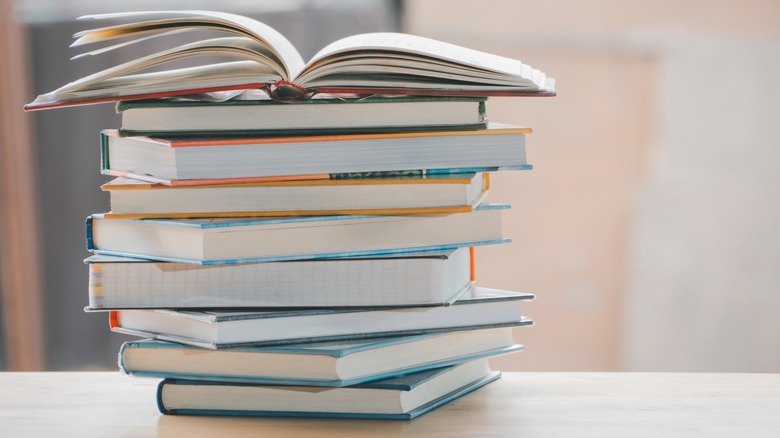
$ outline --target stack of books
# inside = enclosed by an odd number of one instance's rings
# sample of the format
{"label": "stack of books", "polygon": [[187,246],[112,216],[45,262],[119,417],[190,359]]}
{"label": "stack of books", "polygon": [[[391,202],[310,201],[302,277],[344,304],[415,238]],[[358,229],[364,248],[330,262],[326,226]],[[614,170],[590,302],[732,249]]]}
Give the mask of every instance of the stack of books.
{"label": "stack of books", "polygon": [[[114,101],[122,117],[121,129],[101,132],[102,173],[117,177],[102,188],[110,194],[111,212],[89,216],[86,226],[89,257],[89,311],[108,311],[112,330],[145,338],[123,344],[118,358],[121,370],[130,375],[162,378],[156,399],[161,412],[168,414],[317,416],[373,418],[413,418],[499,378],[488,366],[488,358],[523,350],[513,337],[513,328],[532,324],[521,313],[521,304],[534,295],[474,286],[474,247],[508,242],[501,229],[501,213],[509,206],[484,203],[489,186],[488,172],[531,169],[524,154],[527,128],[486,122],[485,101],[491,95],[554,95],[553,81],[520,62],[431,40],[400,34],[362,34],[332,43],[305,65],[288,40],[266,25],[243,17],[215,12],[175,11],[87,17],[133,19],[128,23],[84,31],[74,45],[190,28],[219,28],[241,36],[200,41],[135,60],[79,80],[36,99],[27,110]],[[252,60],[147,73],[138,70],[186,55],[224,53]]]}

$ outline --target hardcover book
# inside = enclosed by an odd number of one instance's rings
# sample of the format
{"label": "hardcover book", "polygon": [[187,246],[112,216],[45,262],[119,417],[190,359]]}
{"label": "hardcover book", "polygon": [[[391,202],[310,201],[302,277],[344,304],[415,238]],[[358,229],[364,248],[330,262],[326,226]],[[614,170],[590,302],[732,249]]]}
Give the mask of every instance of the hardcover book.
{"label": "hardcover book", "polygon": [[390,308],[352,308],[287,310],[252,312],[177,311],[169,310],[113,310],[109,317],[111,329],[117,332],[213,349],[246,346],[278,345],[322,341],[360,339],[500,327],[531,325],[532,321],[521,316],[521,302],[535,298],[532,294],[505,291],[478,287],[449,306]]}
{"label": "hardcover book", "polygon": [[404,336],[354,341],[326,342],[268,347],[236,348],[211,350],[175,343],[148,339],[123,343],[119,355],[119,366],[124,373],[142,377],[149,377],[291,385],[326,386],[348,386],[460,363],[480,358],[506,354],[523,350],[522,346],[514,343],[511,327],[489,329],[469,330],[437,334]]}
{"label": "hardcover book", "polygon": [[486,127],[485,98],[416,96],[398,97],[371,96],[363,98],[339,99],[316,96],[310,99],[279,102],[270,99],[261,94],[254,99],[233,99],[225,101],[209,102],[186,100],[160,99],[118,102],[116,111],[122,115],[120,135],[171,136],[184,136],[229,135],[233,136],[332,134],[384,132],[398,132],[432,130],[458,130],[481,129]]}
{"label": "hardcover book", "polygon": [[247,181],[276,177],[292,177],[306,175],[323,175],[318,178],[327,178],[329,174],[418,170],[489,168],[526,167],[525,136],[531,129],[491,123],[487,129],[462,131],[431,131],[410,133],[356,134],[269,137],[181,138],[121,137],[114,129],[101,132],[102,158],[102,174],[127,177],[154,182],[163,182],[176,180]]}
{"label": "hardcover book", "polygon": [[340,214],[420,214],[469,212],[486,197],[489,186],[488,174],[480,172],[429,176],[413,174],[382,178],[352,178],[188,186],[175,187],[124,178],[116,178],[100,188],[110,194],[111,211],[103,216],[109,218],[178,218],[327,215]]}
{"label": "hardcover book", "polygon": [[399,306],[447,305],[470,289],[473,275],[471,251],[466,247],[455,250],[408,254],[402,257],[396,256],[258,263],[222,264],[206,266],[107,256],[92,256],[86,260],[89,266],[89,310],[144,308],[153,309],[216,309]]}
{"label": "hardcover book", "polygon": [[200,264],[228,264],[252,262],[401,254],[508,242],[501,229],[501,212],[507,205],[480,205],[473,212],[429,215],[348,215],[269,218],[203,219],[107,219],[100,215],[89,216],[86,224],[87,248],[98,254],[133,257],[164,261]]}
{"label": "hardcover book", "polygon": [[[554,81],[541,72],[519,61],[426,38],[397,33],[369,33],[345,38],[329,44],[306,63],[292,44],[279,32],[267,25],[239,15],[205,11],[161,11],[157,12],[131,12],[88,16],[81,19],[93,21],[108,19],[136,20],[128,23],[78,32],[72,47],[124,38],[123,43],[97,49],[79,56],[97,55],[125,46],[134,39],[141,40],[155,34],[164,35],[187,29],[220,30],[236,36],[200,40],[139,58],[79,79],[41,96],[24,108],[28,110],[101,102],[150,98],[228,90],[263,89],[277,99],[305,98],[316,93],[342,94],[491,95],[554,95]],[[147,73],[139,73],[151,67],[182,58],[203,55],[234,57],[242,60]]]}
{"label": "hardcover book", "polygon": [[501,373],[491,371],[486,359],[479,359],[455,366],[435,369],[352,386],[328,388],[317,387],[251,384],[172,379],[165,379],[158,386],[157,399],[159,411],[164,414],[194,415],[262,416],[398,419],[412,419],[478,388],[499,378]]}

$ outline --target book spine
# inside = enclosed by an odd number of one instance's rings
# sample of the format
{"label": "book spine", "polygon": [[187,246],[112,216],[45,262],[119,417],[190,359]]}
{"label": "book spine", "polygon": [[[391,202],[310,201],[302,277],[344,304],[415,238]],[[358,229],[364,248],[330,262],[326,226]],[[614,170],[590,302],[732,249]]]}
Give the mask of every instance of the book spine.
{"label": "book spine", "polygon": [[101,132],[100,135],[101,159],[101,173],[105,173],[104,174],[110,170],[109,153],[109,136],[105,132]]}
{"label": "book spine", "polygon": [[121,346],[118,355],[118,366],[120,370],[123,374],[130,375],[130,372],[124,363],[125,351],[127,348],[134,347],[134,344],[130,342],[124,342]]}
{"label": "book spine", "polygon": [[162,392],[163,393],[164,385],[168,384],[168,379],[164,379],[158,384],[156,394],[156,401],[158,409],[161,414],[168,415],[172,413],[164,405]]}
{"label": "book spine", "polygon": [[92,216],[88,216],[85,221],[85,227],[86,249],[89,251],[94,251],[93,236],[93,220]]}

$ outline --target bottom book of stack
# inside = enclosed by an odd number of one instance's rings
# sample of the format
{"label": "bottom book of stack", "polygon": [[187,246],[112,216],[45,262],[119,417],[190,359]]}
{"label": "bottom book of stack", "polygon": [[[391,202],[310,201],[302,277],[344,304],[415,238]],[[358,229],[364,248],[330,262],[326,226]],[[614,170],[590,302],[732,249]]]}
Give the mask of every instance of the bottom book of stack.
{"label": "bottom book of stack", "polygon": [[165,379],[158,385],[157,400],[160,411],[166,414],[285,416],[365,418],[411,419],[499,378],[500,373],[491,371],[485,358],[456,365],[392,377],[351,386],[326,388],[315,386],[267,385],[261,384],[173,379]]}
{"label": "bottom book of stack", "polygon": [[[190,312],[130,310],[112,312],[112,326],[116,331],[152,337],[123,344],[119,354],[119,366],[124,373],[135,376],[163,378],[157,390],[157,405],[163,414],[196,415],[298,416],[319,417],[411,419],[499,378],[501,373],[490,371],[487,358],[523,350],[513,337],[513,328],[533,323],[520,315],[519,303],[534,297],[530,294],[476,288],[473,293],[445,306],[373,309],[293,310],[266,312],[233,312],[232,317],[212,318],[216,312]],[[238,333],[224,337],[208,335],[209,331],[223,334]],[[321,336],[311,335],[310,328],[321,330]],[[122,327],[123,320],[133,328]]]}

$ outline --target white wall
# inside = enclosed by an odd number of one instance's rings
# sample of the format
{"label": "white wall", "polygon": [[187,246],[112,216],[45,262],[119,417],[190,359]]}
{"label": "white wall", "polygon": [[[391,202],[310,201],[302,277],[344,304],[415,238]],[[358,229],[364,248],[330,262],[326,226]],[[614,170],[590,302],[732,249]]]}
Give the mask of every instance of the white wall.
{"label": "white wall", "polygon": [[627,288],[622,365],[629,369],[651,370],[780,372],[780,318],[775,317],[780,304],[780,132],[777,128],[780,123],[780,44],[778,40],[691,33],[677,36],[662,47],[660,77],[662,97],[659,101],[658,153],[639,202],[631,236],[631,274]]}
{"label": "white wall", "polygon": [[526,307],[538,325],[516,332],[519,341],[527,344],[527,351],[495,362],[503,369],[588,370],[780,371],[780,325],[772,315],[780,299],[780,187],[778,183],[780,102],[777,83],[780,36],[780,3],[771,1],[636,0],[468,2],[462,1],[405,2],[407,31],[521,59],[557,78],[559,95],[553,99],[491,99],[487,109],[492,120],[529,125],[536,131],[528,140],[528,155],[537,168],[526,174],[499,174],[494,177],[492,200],[515,204],[506,227],[515,243],[478,252],[478,282],[484,285],[535,292],[539,299]]}

